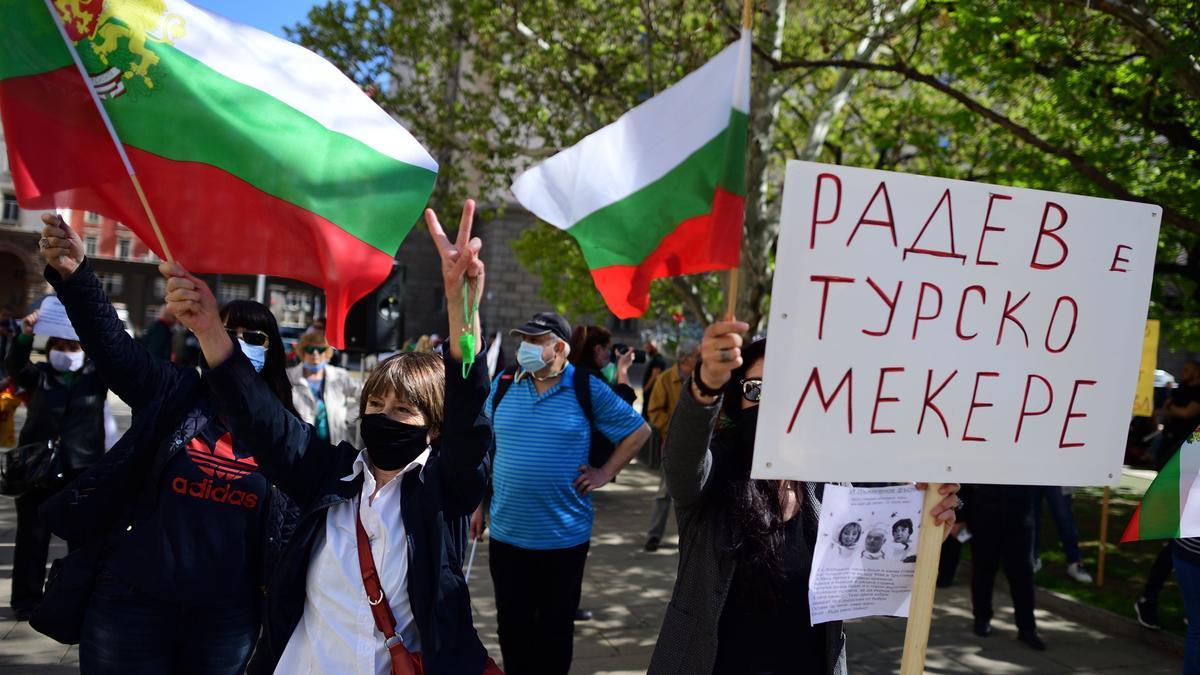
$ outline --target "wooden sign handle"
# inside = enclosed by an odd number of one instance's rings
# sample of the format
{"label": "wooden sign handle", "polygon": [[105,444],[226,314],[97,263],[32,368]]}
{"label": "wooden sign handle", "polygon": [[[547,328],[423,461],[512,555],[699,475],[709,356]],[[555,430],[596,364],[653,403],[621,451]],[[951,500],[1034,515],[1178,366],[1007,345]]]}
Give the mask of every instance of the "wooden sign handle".
{"label": "wooden sign handle", "polygon": [[917,551],[917,559],[900,671],[901,675],[922,675],[924,668],[942,544],[945,528],[935,524],[930,512],[943,498],[939,491],[942,483],[929,483],[925,493]]}

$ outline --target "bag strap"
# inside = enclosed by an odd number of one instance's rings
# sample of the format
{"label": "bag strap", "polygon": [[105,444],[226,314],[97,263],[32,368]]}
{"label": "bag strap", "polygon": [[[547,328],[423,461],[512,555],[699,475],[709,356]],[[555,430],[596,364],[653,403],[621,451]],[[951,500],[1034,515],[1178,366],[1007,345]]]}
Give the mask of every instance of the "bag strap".
{"label": "bag strap", "polygon": [[354,504],[355,513],[357,544],[359,565],[369,605],[377,628],[385,636],[385,644],[389,652],[392,664],[391,671],[392,675],[422,675],[420,661],[409,652],[395,629],[396,621],[381,584],[371,551],[368,537],[361,521],[359,511],[360,505]]}
{"label": "bag strap", "polygon": [[591,429],[595,431],[595,424],[594,409],[592,403],[592,395],[590,387],[591,378],[595,376],[587,371],[576,368],[574,374],[574,378],[573,387],[576,399]]}
{"label": "bag strap", "polygon": [[499,377],[496,386],[496,390],[492,396],[491,415],[494,421],[496,411],[501,400],[512,385],[515,379],[515,375],[517,371],[516,367],[509,367],[504,370]]}

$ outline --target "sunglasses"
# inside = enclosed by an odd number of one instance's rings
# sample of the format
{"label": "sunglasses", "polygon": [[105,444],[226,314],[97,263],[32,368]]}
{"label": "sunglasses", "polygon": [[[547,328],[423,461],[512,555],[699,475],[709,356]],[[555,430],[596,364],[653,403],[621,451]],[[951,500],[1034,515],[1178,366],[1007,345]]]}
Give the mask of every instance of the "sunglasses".
{"label": "sunglasses", "polygon": [[749,402],[756,403],[760,402],[762,390],[762,379],[745,379],[741,381],[742,389],[742,393],[745,400]]}
{"label": "sunglasses", "polygon": [[328,345],[321,346],[319,345],[308,345],[303,348],[303,353],[311,355],[321,353],[323,353],[330,349]]}
{"label": "sunglasses", "polygon": [[231,339],[235,340],[241,339],[247,344],[254,346],[266,346],[269,341],[269,336],[265,332],[256,330],[227,328],[226,331]]}

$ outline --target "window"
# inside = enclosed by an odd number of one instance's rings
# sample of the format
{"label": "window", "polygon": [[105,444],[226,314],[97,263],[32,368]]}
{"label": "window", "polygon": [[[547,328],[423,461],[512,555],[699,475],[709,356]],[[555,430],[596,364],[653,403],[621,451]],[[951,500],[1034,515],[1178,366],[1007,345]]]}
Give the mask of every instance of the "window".
{"label": "window", "polygon": [[218,299],[220,304],[224,304],[235,300],[249,300],[252,296],[250,286],[245,284],[229,283],[224,282],[220,284],[218,291]]}
{"label": "window", "polygon": [[3,194],[3,211],[0,220],[8,222],[15,222],[19,217],[20,212],[15,195]]}
{"label": "window", "polygon": [[121,294],[123,289],[123,275],[119,273],[103,272],[99,272],[96,274],[106,294],[110,296]]}
{"label": "window", "polygon": [[101,216],[98,214],[90,211],[86,211],[84,218],[85,223],[95,225],[99,225],[101,222]]}
{"label": "window", "polygon": [[[160,276],[156,276],[154,283],[154,297],[157,299],[161,299],[165,297],[166,293],[166,280]],[[154,317],[157,318],[157,313]]]}
{"label": "window", "polygon": [[132,248],[132,240],[123,236],[122,238],[118,239],[116,251],[116,259],[127,259],[131,256]]}
{"label": "window", "polygon": [[99,237],[95,234],[88,234],[84,236],[85,255],[89,257],[96,257],[98,248]]}

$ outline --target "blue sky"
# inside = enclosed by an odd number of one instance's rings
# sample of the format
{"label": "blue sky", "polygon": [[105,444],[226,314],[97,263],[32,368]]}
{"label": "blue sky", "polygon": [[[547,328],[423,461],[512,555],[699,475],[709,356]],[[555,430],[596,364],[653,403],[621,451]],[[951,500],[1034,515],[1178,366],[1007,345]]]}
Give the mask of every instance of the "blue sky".
{"label": "blue sky", "polygon": [[237,22],[247,24],[283,37],[283,26],[292,26],[305,17],[310,7],[323,3],[312,0],[191,0],[192,4],[222,15]]}

